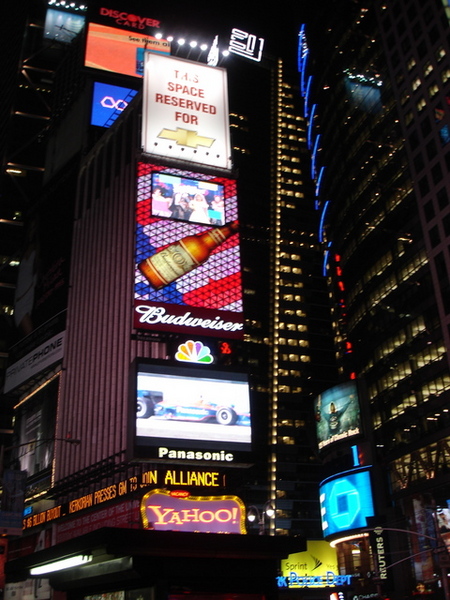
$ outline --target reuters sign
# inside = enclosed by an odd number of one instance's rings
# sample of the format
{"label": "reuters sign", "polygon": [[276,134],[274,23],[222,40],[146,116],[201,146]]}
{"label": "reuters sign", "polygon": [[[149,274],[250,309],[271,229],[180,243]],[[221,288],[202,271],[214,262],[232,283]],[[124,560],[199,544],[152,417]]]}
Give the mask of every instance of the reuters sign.
{"label": "reuters sign", "polygon": [[213,533],[230,533],[245,534],[245,508],[243,502],[236,496],[224,496],[192,497],[179,491],[153,490],[143,496],[141,504],[141,515],[144,528],[156,530]]}
{"label": "reuters sign", "polygon": [[142,141],[144,152],[156,155],[229,169],[231,169],[226,70],[185,60],[146,52],[144,70],[144,99]]}

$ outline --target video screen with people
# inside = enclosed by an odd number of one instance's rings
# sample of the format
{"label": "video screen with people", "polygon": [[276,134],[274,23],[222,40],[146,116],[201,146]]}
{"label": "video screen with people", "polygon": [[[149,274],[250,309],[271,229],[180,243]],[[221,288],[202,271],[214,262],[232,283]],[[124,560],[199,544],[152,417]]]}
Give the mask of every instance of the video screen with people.
{"label": "video screen with people", "polygon": [[152,195],[151,212],[152,216],[165,217],[173,219],[215,226],[221,226],[225,224],[225,213],[224,186],[218,183],[191,179],[158,172],[152,174]]}

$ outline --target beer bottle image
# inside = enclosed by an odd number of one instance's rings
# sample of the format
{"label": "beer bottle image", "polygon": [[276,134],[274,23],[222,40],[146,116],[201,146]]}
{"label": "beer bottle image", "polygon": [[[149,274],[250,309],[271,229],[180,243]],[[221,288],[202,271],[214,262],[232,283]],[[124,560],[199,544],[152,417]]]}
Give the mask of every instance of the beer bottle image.
{"label": "beer bottle image", "polygon": [[234,221],[221,227],[210,229],[200,234],[187,236],[169,245],[138,264],[138,268],[156,291],[165,286],[204,263],[208,258],[213,250],[238,231],[238,222]]}

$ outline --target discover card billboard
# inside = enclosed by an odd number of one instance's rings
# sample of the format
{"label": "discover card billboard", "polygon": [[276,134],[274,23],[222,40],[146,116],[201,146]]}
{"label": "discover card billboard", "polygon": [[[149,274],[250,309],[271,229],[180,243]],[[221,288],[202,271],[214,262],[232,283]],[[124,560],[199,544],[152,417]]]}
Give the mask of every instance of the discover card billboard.
{"label": "discover card billboard", "polygon": [[111,27],[91,22],[88,26],[86,45],[85,62],[86,67],[142,78],[144,70],[144,55],[146,51],[170,53],[170,43],[166,40],[158,39],[140,32],[132,32],[115,27]]}

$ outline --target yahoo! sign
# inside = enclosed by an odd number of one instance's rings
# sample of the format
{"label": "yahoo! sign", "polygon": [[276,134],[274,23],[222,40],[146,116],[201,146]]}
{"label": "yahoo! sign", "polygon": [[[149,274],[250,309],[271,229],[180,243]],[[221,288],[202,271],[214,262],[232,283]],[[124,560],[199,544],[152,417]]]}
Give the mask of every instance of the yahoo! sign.
{"label": "yahoo! sign", "polygon": [[242,500],[236,496],[202,497],[185,497],[177,492],[169,492],[165,490],[152,490],[143,496],[141,504],[141,515],[144,528],[156,530],[213,533],[230,533],[245,534],[245,509]]}

